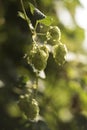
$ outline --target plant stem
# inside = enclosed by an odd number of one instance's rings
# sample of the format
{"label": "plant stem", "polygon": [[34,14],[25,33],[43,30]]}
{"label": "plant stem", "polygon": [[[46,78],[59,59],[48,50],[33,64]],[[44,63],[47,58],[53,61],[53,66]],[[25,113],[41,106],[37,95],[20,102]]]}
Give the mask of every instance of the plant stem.
{"label": "plant stem", "polygon": [[47,34],[45,33],[37,33],[37,35],[45,36]]}
{"label": "plant stem", "polygon": [[34,98],[37,97],[38,85],[38,73],[36,71],[36,75],[35,80],[33,86],[33,96]]}
{"label": "plant stem", "polygon": [[29,27],[29,30],[30,28],[32,35],[34,33],[34,29],[30,22],[29,18],[28,18],[24,7],[23,0],[20,0],[21,4],[24,14],[26,20]]}
{"label": "plant stem", "polygon": [[36,83],[38,89],[38,72],[36,72]]}

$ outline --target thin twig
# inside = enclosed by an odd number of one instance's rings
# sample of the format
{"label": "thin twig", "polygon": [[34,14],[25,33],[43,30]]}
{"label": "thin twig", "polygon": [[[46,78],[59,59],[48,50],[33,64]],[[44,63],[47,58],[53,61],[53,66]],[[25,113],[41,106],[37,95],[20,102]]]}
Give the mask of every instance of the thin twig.
{"label": "thin twig", "polygon": [[34,28],[32,27],[28,17],[27,16],[24,6],[23,2],[24,1],[20,0],[21,4],[24,14],[24,16],[26,20],[30,30],[31,30],[31,34],[32,33],[34,32]]}

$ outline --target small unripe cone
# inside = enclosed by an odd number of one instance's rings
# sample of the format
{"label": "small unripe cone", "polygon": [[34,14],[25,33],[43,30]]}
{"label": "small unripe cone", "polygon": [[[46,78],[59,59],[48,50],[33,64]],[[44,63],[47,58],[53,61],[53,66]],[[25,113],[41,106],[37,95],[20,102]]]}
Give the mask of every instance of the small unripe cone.
{"label": "small unripe cone", "polygon": [[49,55],[48,49],[45,45],[39,46],[41,45],[35,47],[31,50],[30,54],[30,57],[32,65],[36,68],[34,69],[36,69],[40,71],[40,70],[44,70],[47,64],[47,60]]}
{"label": "small unripe cone", "polygon": [[60,40],[61,38],[61,34],[60,29],[56,26],[50,26],[50,28],[47,33],[47,39],[49,39]]}
{"label": "small unripe cone", "polygon": [[39,113],[39,109],[37,101],[35,99],[31,99],[30,101],[29,97],[24,96],[23,98],[20,98],[19,103],[18,102],[19,107],[22,112],[28,119],[33,120],[37,117]]}
{"label": "small unripe cone", "polygon": [[55,39],[51,38],[49,39],[47,39],[46,44],[48,44],[52,46],[55,45],[59,44],[59,41]]}
{"label": "small unripe cone", "polygon": [[59,44],[54,46],[53,49],[53,56],[57,64],[60,65],[64,64],[65,60],[65,57],[67,52],[67,48],[66,48],[65,44],[59,43]]}

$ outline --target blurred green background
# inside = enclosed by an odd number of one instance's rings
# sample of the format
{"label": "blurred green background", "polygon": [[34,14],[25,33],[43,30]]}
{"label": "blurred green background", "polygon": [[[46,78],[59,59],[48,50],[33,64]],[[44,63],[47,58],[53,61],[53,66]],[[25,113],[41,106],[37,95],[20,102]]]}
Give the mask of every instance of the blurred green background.
{"label": "blurred green background", "polygon": [[[54,19],[53,24],[59,27],[61,31],[62,35],[62,43],[65,43],[68,49],[68,53],[66,57],[66,62],[63,66],[59,66],[55,63],[51,54],[50,55],[45,71],[46,79],[40,78],[39,79],[38,95],[37,98],[40,109],[40,116],[37,122],[34,122],[27,120],[21,118],[19,109],[16,104],[20,92],[19,85],[24,87],[26,83],[24,79],[25,76],[29,81],[34,81],[35,75],[31,67],[27,63],[25,59],[23,58],[28,49],[32,42],[31,35],[30,31],[25,21],[18,17],[18,11],[21,11],[21,5],[19,0],[0,0],[0,130],[58,130],[87,130],[87,51],[83,48],[83,44],[85,37],[85,29],[78,25],[76,18],[76,11],[77,7],[83,7],[79,0],[24,0],[26,6],[27,1],[31,2],[35,6],[45,14],[45,15],[50,16]],[[34,22],[34,17],[31,21]]]}

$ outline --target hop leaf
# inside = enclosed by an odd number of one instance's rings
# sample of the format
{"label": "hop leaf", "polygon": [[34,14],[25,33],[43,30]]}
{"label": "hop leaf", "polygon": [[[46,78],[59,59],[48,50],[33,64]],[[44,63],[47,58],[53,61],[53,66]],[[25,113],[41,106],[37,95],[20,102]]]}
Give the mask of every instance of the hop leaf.
{"label": "hop leaf", "polygon": [[37,20],[44,19],[46,17],[39,9],[35,8],[34,12],[34,16]]}
{"label": "hop leaf", "polygon": [[53,22],[53,18],[48,16],[47,16],[43,19],[39,19],[38,22],[43,24],[47,26],[50,26]]}
{"label": "hop leaf", "polygon": [[33,16],[36,20],[44,19],[46,17],[40,10],[35,7],[34,6],[34,5],[29,2],[28,5],[29,3],[30,10]]}
{"label": "hop leaf", "polygon": [[67,52],[67,48],[66,48],[65,44],[59,43],[58,45],[54,45],[53,48],[53,56],[57,64],[60,65],[64,64],[65,60],[65,56]]}

